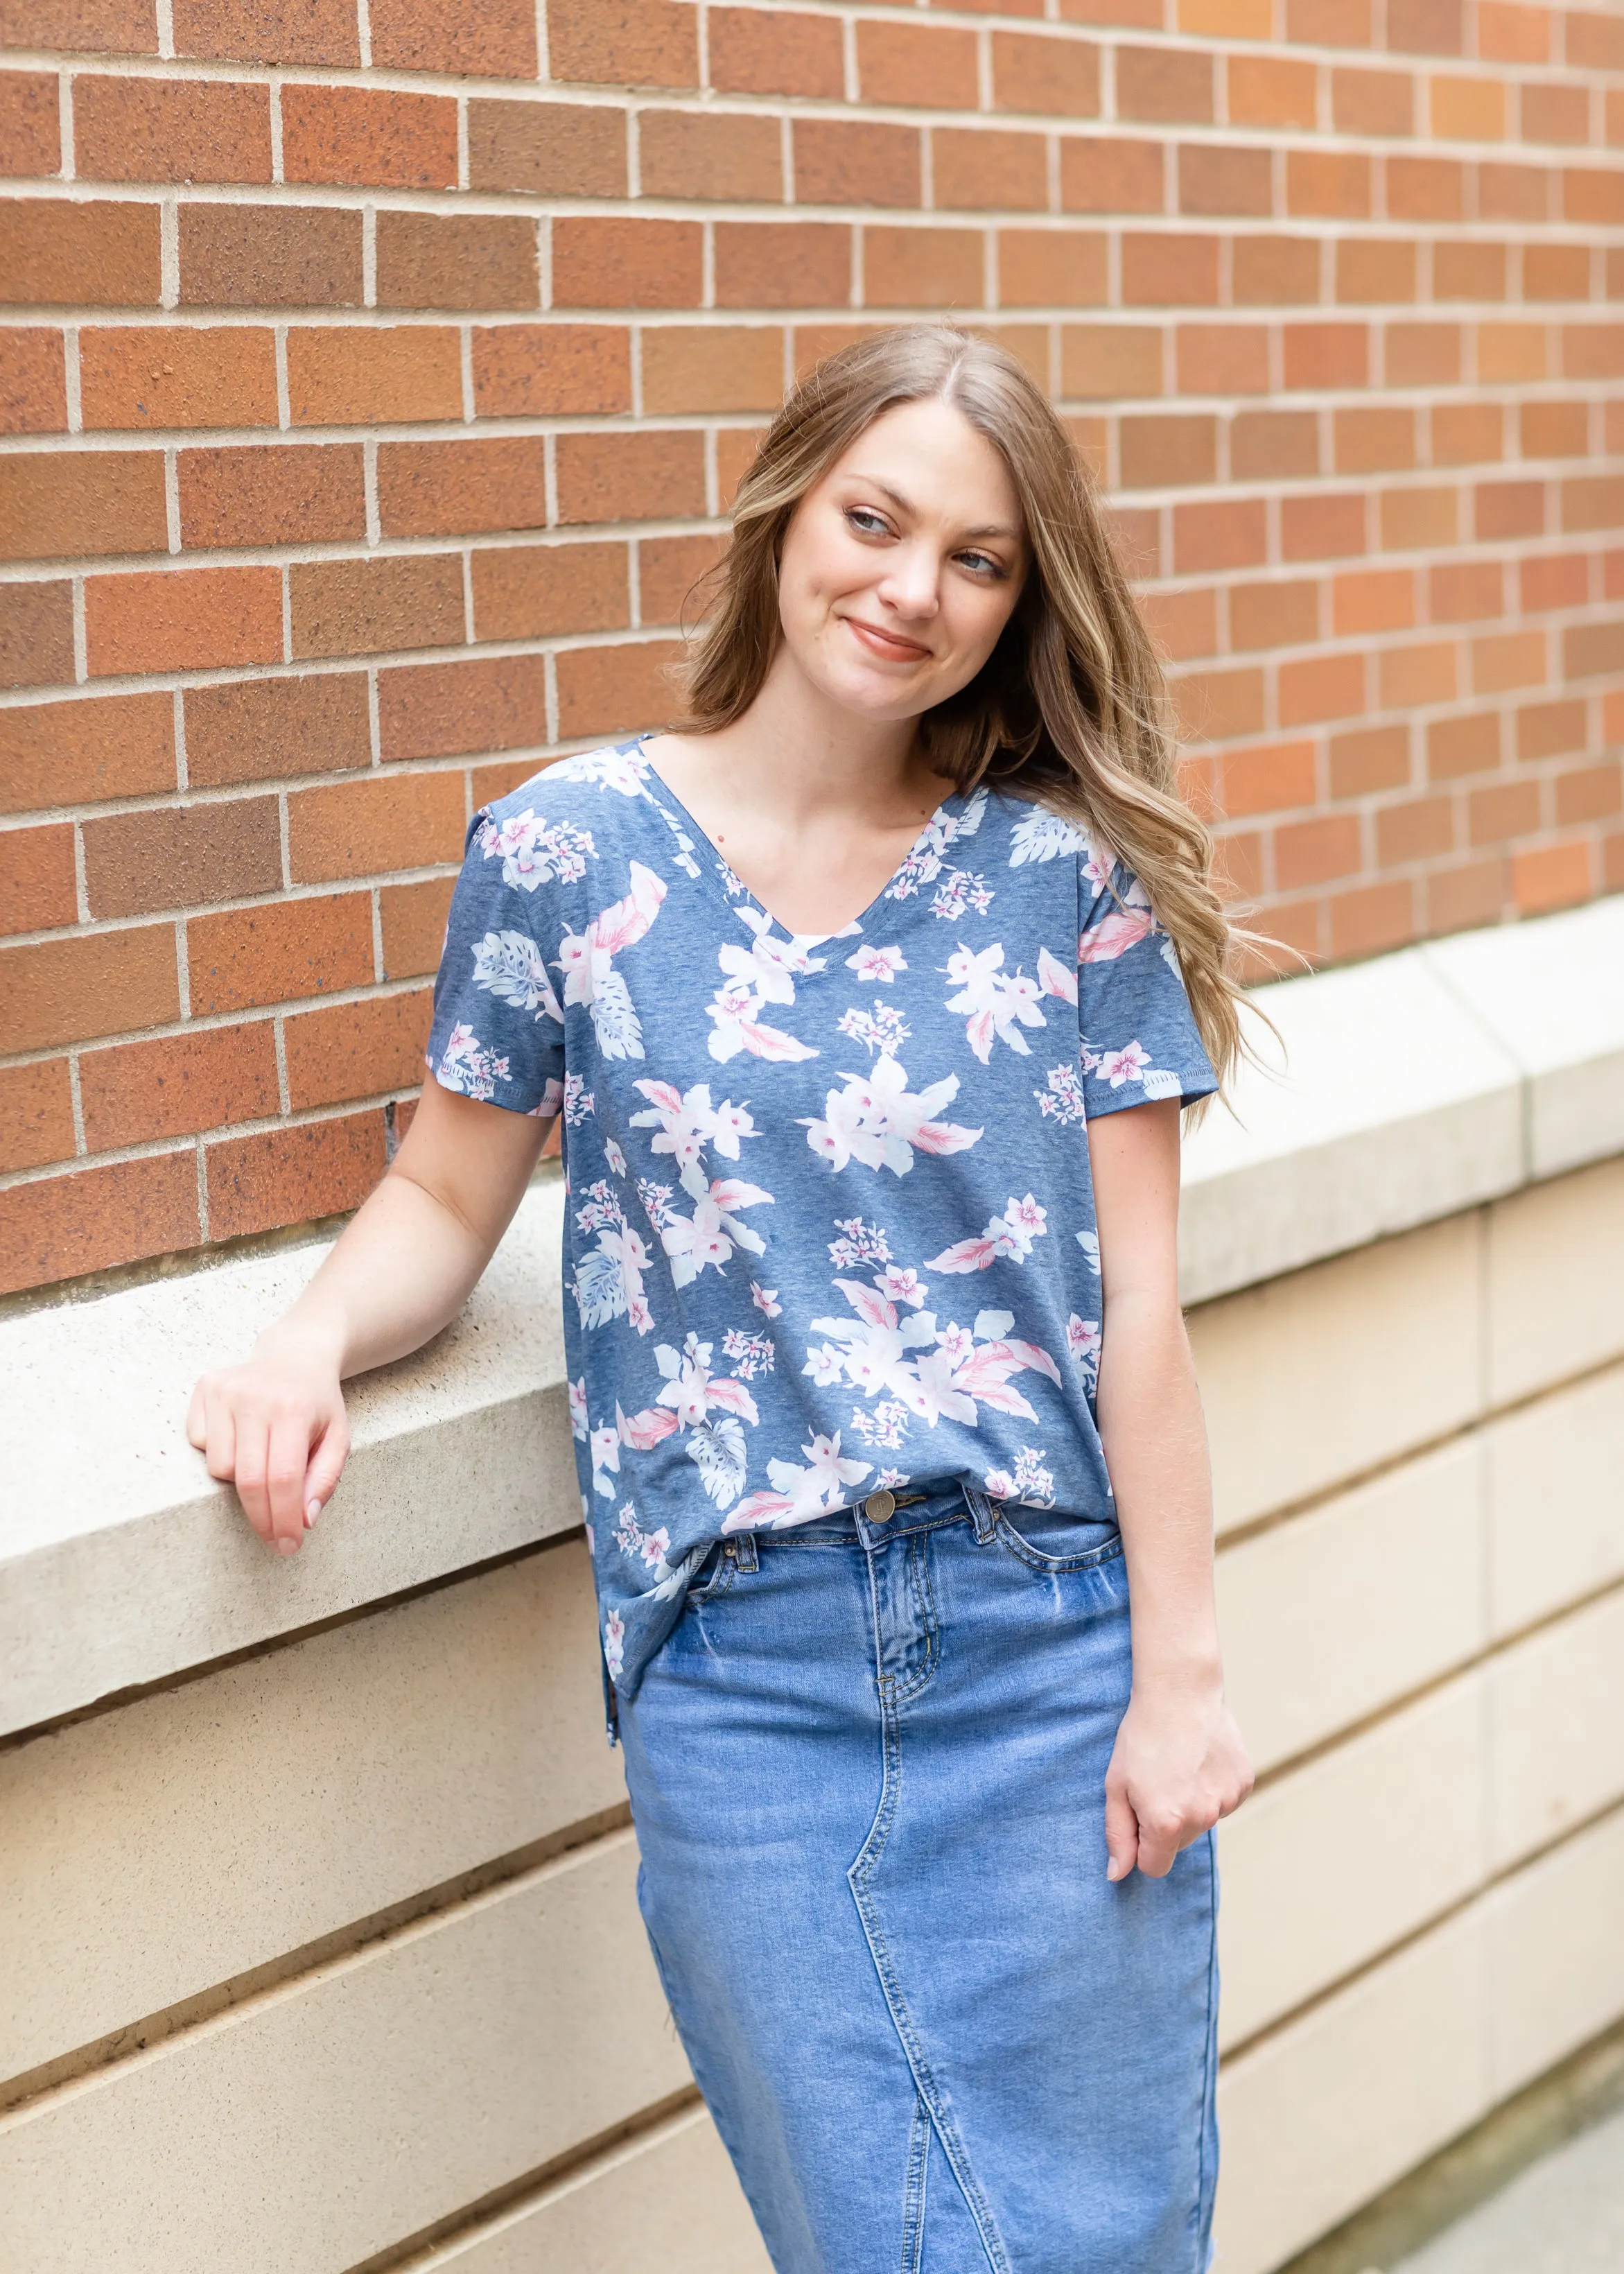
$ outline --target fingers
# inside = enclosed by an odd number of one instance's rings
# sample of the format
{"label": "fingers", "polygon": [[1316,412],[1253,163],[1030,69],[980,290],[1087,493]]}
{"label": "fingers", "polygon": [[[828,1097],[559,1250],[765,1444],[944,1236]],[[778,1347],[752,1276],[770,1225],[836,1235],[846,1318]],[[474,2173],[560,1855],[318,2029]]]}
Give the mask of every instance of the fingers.
{"label": "fingers", "polygon": [[268,1461],[268,1433],[264,1419],[250,1411],[228,1416],[235,1437],[234,1457],[223,1469],[217,1469],[211,1457],[211,1472],[234,1478],[239,1500],[251,1524],[262,1540],[271,1540],[274,1530],[267,1482]]}
{"label": "fingers", "polygon": [[347,1419],[342,1408],[330,1419],[316,1441],[304,1483],[304,1519],[307,1527],[312,1525],[331,1496],[342,1473],[350,1449]]}
{"label": "fingers", "polygon": [[274,1417],[267,1434],[266,1488],[270,1523],[269,1541],[282,1555],[297,1553],[306,1528],[304,1484],[312,1430],[310,1417],[284,1411]]}
{"label": "fingers", "polygon": [[1124,1788],[1109,1781],[1106,1788],[1105,1829],[1108,1855],[1107,1879],[1113,1883],[1123,1879],[1134,1869],[1139,1852],[1139,1823]]}
{"label": "fingers", "polygon": [[1170,1813],[1140,1815],[1139,1822],[1138,1868],[1144,1876],[1156,1879],[1167,1876],[1181,1847],[1198,1835],[1196,1827],[1187,1827],[1182,1818]]}

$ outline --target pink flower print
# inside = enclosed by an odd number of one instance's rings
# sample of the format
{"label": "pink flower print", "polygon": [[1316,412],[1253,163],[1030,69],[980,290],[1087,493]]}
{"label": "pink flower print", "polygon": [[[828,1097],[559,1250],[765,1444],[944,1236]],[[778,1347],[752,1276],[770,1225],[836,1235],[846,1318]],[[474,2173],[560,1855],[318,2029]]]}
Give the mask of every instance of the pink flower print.
{"label": "pink flower print", "polygon": [[782,1315],[782,1306],[778,1299],[778,1291],[765,1289],[752,1281],[750,1289],[752,1303],[770,1319]]}
{"label": "pink flower print", "polygon": [[889,1265],[877,1277],[876,1283],[893,1304],[900,1304],[917,1308],[925,1301],[929,1291],[916,1270]]}
{"label": "pink flower print", "polygon": [[1149,907],[1129,907],[1106,915],[1079,937],[1079,965],[1117,959],[1152,931],[1154,921]]}
{"label": "pink flower print", "polygon": [[971,1331],[955,1323],[950,1323],[938,1336],[938,1347],[954,1367],[958,1366],[970,1356],[974,1348],[974,1338]]}
{"label": "pink flower print", "polygon": [[995,1470],[986,1472],[983,1478],[983,1487],[990,1496],[998,1500],[1013,1500],[1016,1496],[1015,1482],[1007,1471]]}
{"label": "pink flower print", "polygon": [[1009,974],[1003,972],[1004,949],[999,942],[977,953],[960,945],[945,967],[946,975],[959,991],[948,998],[946,1008],[966,1015],[966,1038],[981,1064],[989,1064],[995,1039],[1001,1040],[1020,1055],[1030,1055],[1030,1048],[1018,1027],[1042,1027],[1047,1023],[1039,1005],[1041,990],[1037,983],[1019,972]]}
{"label": "pink flower print", "polygon": [[1067,1322],[1067,1346],[1071,1355],[1080,1360],[1087,1359],[1099,1350],[1101,1338],[1099,1321],[1083,1319],[1073,1312]]}
{"label": "pink flower print", "polygon": [[1094,1060],[1091,1070],[1115,1089],[1130,1083],[1140,1083],[1151,1063],[1149,1055],[1136,1039],[1121,1050],[1101,1053]]}
{"label": "pink flower print", "polygon": [[953,1244],[935,1258],[926,1260],[926,1269],[961,1274],[983,1269],[1003,1257],[1024,1263],[1036,1239],[1045,1234],[1047,1212],[1030,1193],[1022,1199],[1011,1198],[1003,1212],[991,1217],[981,1234]]}
{"label": "pink flower print", "polygon": [[951,1075],[914,1095],[908,1090],[906,1073],[896,1058],[882,1058],[866,1077],[845,1073],[846,1090],[827,1092],[824,1118],[803,1118],[810,1147],[838,1171],[853,1159],[876,1170],[884,1168],[899,1176],[911,1170],[914,1149],[935,1155],[956,1153],[974,1143],[983,1133],[931,1118],[958,1094],[958,1078]]}
{"label": "pink flower print", "polygon": [[1069,969],[1045,947],[1041,947],[1038,959],[1038,980],[1043,992],[1064,999],[1075,1005],[1079,998],[1076,972]]}
{"label": "pink flower print", "polygon": [[893,1467],[888,1466],[881,1470],[877,1482],[878,1487],[895,1490],[906,1486],[911,1480],[910,1474]]}
{"label": "pink flower print", "polygon": [[622,1149],[613,1138],[605,1140],[605,1153],[606,1161],[613,1172],[619,1177],[624,1178],[627,1173],[627,1162]]}
{"label": "pink flower print", "polygon": [[658,875],[633,859],[629,864],[630,892],[622,900],[603,909],[581,934],[567,933],[560,937],[557,966],[565,974],[565,1005],[583,1004],[588,1007],[600,1050],[608,1058],[643,1058],[641,1026],[623,975],[613,968],[613,957],[645,937],[665,897],[666,885]]}
{"label": "pink flower print", "polygon": [[891,984],[897,975],[908,968],[899,947],[893,945],[873,945],[866,943],[846,960],[846,966],[867,983]]}
{"label": "pink flower print", "polygon": [[645,1295],[640,1292],[628,1299],[627,1314],[628,1321],[639,1335],[644,1335],[652,1329],[654,1323],[652,1313]]}
{"label": "pink flower print", "polygon": [[722,1229],[723,1212],[715,1201],[708,1199],[697,1202],[691,1220],[674,1214],[661,1231],[662,1244],[672,1262],[673,1283],[680,1287],[690,1284],[708,1264],[720,1269],[733,1252],[733,1243]]}
{"label": "pink flower print", "polygon": [[755,1492],[740,1503],[722,1525],[725,1533],[800,1522],[842,1505],[847,1488],[869,1475],[872,1465],[841,1457],[839,1432],[831,1435],[816,1434],[801,1449],[810,1465],[805,1467],[774,1458],[767,1464],[771,1489]]}
{"label": "pink flower print", "polygon": [[749,1112],[743,1105],[736,1106],[730,1101],[726,1101],[715,1110],[712,1120],[711,1141],[718,1152],[729,1158],[739,1159],[741,1139],[758,1134]]}
{"label": "pink flower print", "polygon": [[586,1442],[588,1436],[588,1418],[585,1381],[583,1377],[568,1383],[568,1402],[572,1436],[577,1442]]}
{"label": "pink flower print", "polygon": [[590,1438],[590,1454],[595,1491],[604,1496],[612,1496],[614,1488],[610,1473],[618,1473],[620,1466],[620,1442],[618,1429],[613,1425],[604,1425],[591,1430]]}
{"label": "pink flower print", "polygon": [[605,1663],[612,1681],[618,1678],[623,1668],[625,1626],[619,1614],[612,1609],[606,1619],[603,1631]]}

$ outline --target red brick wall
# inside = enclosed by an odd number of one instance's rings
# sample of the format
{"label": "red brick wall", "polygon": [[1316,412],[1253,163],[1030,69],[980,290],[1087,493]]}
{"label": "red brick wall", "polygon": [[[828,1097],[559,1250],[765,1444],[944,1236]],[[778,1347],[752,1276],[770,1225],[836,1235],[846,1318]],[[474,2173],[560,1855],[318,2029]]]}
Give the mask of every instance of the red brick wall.
{"label": "red brick wall", "polygon": [[1011,0],[982,9],[779,0],[0,0],[5,219],[0,365],[0,1284],[20,1287],[342,1211],[365,1192],[417,1078],[428,978],[466,814],[553,752],[665,715],[657,670],[757,428],[792,372],[863,321],[949,308],[1004,336],[1045,380],[1116,497],[1123,538],[1178,677],[1192,784],[1220,815],[1229,871],[1272,929],[1320,957],[1347,957],[1621,886],[1624,366],[1624,14],[1484,0]]}

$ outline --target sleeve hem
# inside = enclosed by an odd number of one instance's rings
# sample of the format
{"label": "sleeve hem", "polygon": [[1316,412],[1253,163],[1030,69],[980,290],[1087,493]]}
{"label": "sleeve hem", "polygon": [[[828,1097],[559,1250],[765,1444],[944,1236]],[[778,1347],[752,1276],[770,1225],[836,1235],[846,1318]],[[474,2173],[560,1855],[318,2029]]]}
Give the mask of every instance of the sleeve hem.
{"label": "sleeve hem", "polygon": [[[1086,1100],[1086,1117],[1090,1122],[1123,1111],[1169,1101],[1145,1096],[1139,1086],[1124,1084],[1122,1091],[1110,1091],[1096,1104]],[[1211,1073],[1180,1075],[1181,1088],[1178,1102],[1181,1110],[1216,1092],[1220,1086]]]}

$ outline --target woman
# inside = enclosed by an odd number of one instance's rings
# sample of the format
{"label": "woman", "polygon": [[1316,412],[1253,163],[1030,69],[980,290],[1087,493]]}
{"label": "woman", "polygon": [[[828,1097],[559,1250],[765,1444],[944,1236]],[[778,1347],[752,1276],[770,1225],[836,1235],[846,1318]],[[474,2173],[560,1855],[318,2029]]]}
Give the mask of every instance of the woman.
{"label": "woman", "polygon": [[421,1105],[389,1173],[252,1360],[199,1384],[189,1427],[267,1541],[289,1555],[335,1487],[347,1448],[340,1379],[413,1351],[455,1314],[512,1215],[553,1118],[565,1122],[567,1330],[581,1487],[597,1563],[610,1723],[623,1740],[649,1934],[688,2055],[782,2274],[1197,2274],[1206,2264],[1215,2166],[1213,1826],[1252,1781],[1220,1684],[1204,1432],[1175,1285],[1179,1117],[1234,1057],[1237,1020],[1206,832],[1177,797],[1156,666],[1063,426],[1013,358],[954,329],[922,326],[870,337],[824,362],[784,406],[741,490],[714,611],[691,656],[684,727],[562,762],[476,817],[450,919]]}

